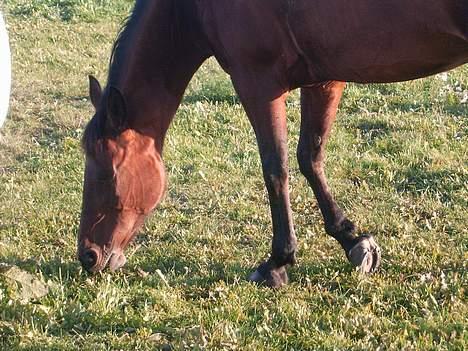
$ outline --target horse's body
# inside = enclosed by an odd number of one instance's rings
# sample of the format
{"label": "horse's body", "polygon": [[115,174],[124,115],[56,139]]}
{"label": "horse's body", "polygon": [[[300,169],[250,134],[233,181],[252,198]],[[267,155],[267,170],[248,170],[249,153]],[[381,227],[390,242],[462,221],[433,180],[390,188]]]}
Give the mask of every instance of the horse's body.
{"label": "horse's body", "polygon": [[450,69],[468,62],[468,0],[378,0],[157,0],[153,1],[137,1],[132,15],[114,48],[107,88],[102,92],[98,82],[91,78],[90,93],[97,113],[85,132],[84,143],[87,158],[82,217],[79,242],[79,256],[86,269],[94,271],[104,268],[109,261],[113,270],[124,264],[123,250],[145,217],[159,202],[164,191],[165,175],[161,156],[164,137],[190,79],[205,59],[213,55],[230,76],[249,117],[257,137],[265,182],[269,195],[273,224],[273,244],[271,257],[251,276],[254,281],[263,281],[272,286],[280,286],[287,281],[285,267],[295,261],[296,243],[289,201],[285,98],[291,89],[301,88],[302,119],[298,155],[300,168],[314,191],[324,218],[327,232],[338,240],[352,263],[361,266],[364,271],[373,271],[379,263],[380,257],[378,246],[370,236],[354,236],[354,226],[337,206],[327,186],[323,168],[324,149],[346,81],[365,83],[402,81],[422,77]]}
{"label": "horse's body", "polygon": [[435,1],[416,0],[408,1],[380,0],[355,0],[310,1],[306,0],[238,1],[201,1],[207,7],[202,10],[203,30],[207,33],[215,55],[227,71],[235,68],[239,62],[266,65],[283,65],[283,74],[287,74],[288,84],[293,88],[331,80],[365,83],[374,82],[394,82],[418,78],[453,68],[467,62],[468,2],[455,0]]}

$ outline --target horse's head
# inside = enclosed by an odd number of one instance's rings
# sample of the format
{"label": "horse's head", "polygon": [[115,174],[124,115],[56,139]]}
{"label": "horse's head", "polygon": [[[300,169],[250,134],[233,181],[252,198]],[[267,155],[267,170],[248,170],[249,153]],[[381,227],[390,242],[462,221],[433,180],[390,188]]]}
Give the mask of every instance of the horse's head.
{"label": "horse's head", "polygon": [[165,189],[165,174],[162,160],[156,148],[154,139],[136,130],[129,127],[129,118],[124,97],[119,90],[111,86],[103,92],[97,80],[90,76],[90,96],[96,112],[86,129],[83,141],[86,159],[82,210],[78,241],[78,257],[85,269],[92,272],[101,271],[108,263],[111,271],[122,267],[126,260],[123,252],[148,214],[152,211],[161,199]]}

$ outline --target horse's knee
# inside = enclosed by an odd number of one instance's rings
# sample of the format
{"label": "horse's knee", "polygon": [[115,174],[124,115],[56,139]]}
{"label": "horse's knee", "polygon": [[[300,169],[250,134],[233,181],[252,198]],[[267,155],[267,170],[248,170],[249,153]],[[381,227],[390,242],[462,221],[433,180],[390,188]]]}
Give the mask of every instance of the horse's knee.
{"label": "horse's knee", "polygon": [[299,148],[297,152],[297,157],[299,168],[302,174],[308,178],[308,177],[312,176],[313,169],[312,168],[313,156],[310,150],[302,149]]}
{"label": "horse's knee", "polygon": [[265,157],[262,163],[263,172],[263,176],[267,189],[270,194],[279,195],[287,184],[288,178],[288,168],[287,161],[282,159],[279,155],[273,154]]}
{"label": "horse's knee", "polygon": [[272,155],[265,158],[262,164],[264,178],[267,189],[269,193],[274,195],[279,196],[285,187],[287,183],[288,177],[288,169],[287,162],[283,160],[276,155]]}
{"label": "horse's knee", "polygon": [[314,176],[317,172],[318,169],[322,167],[323,156],[322,141],[321,136],[315,135],[313,141],[307,143],[303,141],[300,141],[297,151],[297,157],[300,170],[302,174],[308,178]]}

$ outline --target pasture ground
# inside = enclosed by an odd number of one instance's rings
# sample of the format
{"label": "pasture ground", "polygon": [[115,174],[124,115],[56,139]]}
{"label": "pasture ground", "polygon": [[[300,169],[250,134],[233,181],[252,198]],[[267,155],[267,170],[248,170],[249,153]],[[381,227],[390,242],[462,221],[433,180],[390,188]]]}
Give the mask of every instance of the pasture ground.
{"label": "pasture ground", "polygon": [[[194,78],[168,135],[165,152],[169,183],[167,196],[128,251],[130,258],[122,272],[85,275],[75,258],[76,238],[80,212],[83,168],[80,136],[93,111],[87,96],[87,74],[94,74],[105,81],[110,48],[122,20],[127,14],[132,2],[123,0],[4,0],[2,4],[9,26],[13,56],[14,78],[11,114],[0,134],[0,350],[152,350],[157,349],[260,350],[467,350],[467,290],[468,66],[432,78],[393,85],[348,85],[328,149],[327,174],[338,201],[363,232],[374,234],[383,249],[383,265],[377,274],[364,277],[353,271],[336,243],[324,233],[322,220],[310,189],[300,174],[294,154],[298,139],[299,107],[297,91],[290,96],[289,107],[291,199],[300,246],[297,266],[290,270],[291,284],[277,292],[248,283],[245,278],[269,252],[271,232],[269,212],[253,133],[228,79],[213,60],[207,62]],[[25,296],[24,286],[1,274],[11,267],[30,274],[49,289],[47,295],[38,299]]]}

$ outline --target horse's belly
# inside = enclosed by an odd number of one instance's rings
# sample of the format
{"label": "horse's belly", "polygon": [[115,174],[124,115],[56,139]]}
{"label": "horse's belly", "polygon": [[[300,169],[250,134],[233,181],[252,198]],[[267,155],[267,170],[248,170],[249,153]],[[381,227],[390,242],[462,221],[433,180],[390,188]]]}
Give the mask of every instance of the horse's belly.
{"label": "horse's belly", "polygon": [[384,45],[380,47],[372,47],[357,53],[351,48],[344,49],[342,54],[329,61],[333,65],[329,69],[330,78],[335,80],[350,81],[363,83],[378,82],[384,83],[402,81],[420,78],[452,69],[468,62],[468,42],[448,35],[432,35],[421,41],[416,40],[397,47]]}
{"label": "horse's belly", "polygon": [[290,9],[290,26],[298,46],[307,62],[311,79],[352,81],[359,82],[391,82],[418,78],[449,69],[468,62],[468,5],[446,1],[438,1],[430,2],[418,0],[406,1],[372,0],[357,0],[315,1],[313,7],[308,0],[296,0]]}

